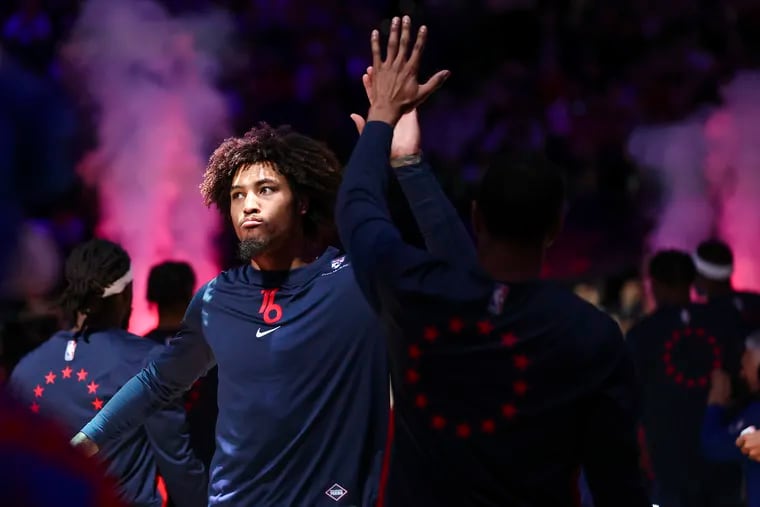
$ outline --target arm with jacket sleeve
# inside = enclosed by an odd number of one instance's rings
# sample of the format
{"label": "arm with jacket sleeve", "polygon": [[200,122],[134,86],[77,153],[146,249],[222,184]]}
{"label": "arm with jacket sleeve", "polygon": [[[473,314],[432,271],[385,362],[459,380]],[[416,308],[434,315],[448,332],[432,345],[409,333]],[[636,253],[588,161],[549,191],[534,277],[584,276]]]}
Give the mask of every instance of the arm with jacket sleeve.
{"label": "arm with jacket sleeve", "polygon": [[341,240],[351,258],[356,278],[366,297],[376,310],[391,300],[397,300],[401,295],[410,294],[470,301],[479,298],[487,298],[492,289],[492,282],[482,273],[476,262],[465,257],[454,262],[404,243],[398,230],[392,221],[386,199],[389,174],[387,167],[393,128],[385,122],[371,121],[364,128],[346,169],[338,195],[336,210],[336,221]]}
{"label": "arm with jacket sleeve", "polygon": [[585,423],[582,438],[582,464],[588,484],[592,494],[595,507],[649,507],[651,503],[647,496],[639,463],[639,450],[637,430],[638,393],[634,366],[619,329],[611,319],[607,322],[606,338],[598,348],[600,367],[606,369],[607,373],[601,377],[601,384],[591,393],[583,411]]}
{"label": "arm with jacket sleeve", "polygon": [[701,433],[701,445],[704,456],[711,461],[722,462],[738,462],[743,461],[744,457],[735,442],[739,436],[739,432],[744,428],[739,428],[738,431],[730,432],[730,425],[726,424],[726,409],[722,406],[714,404],[708,404],[703,422]]}
{"label": "arm with jacket sleeve", "polygon": [[424,239],[427,251],[436,256],[454,263],[474,264],[478,261],[474,244],[458,213],[440,186],[429,164],[425,160],[419,163],[395,168],[395,173]]}
{"label": "arm with jacket sleeve", "polygon": [[213,354],[203,336],[202,327],[203,299],[212,289],[210,283],[202,287],[194,296],[186,312],[180,331],[160,355],[138,374],[126,383],[92,420],[80,431],[99,447],[105,442],[120,435],[127,430],[145,423],[150,416],[189,389],[195,380],[204,374],[216,364]]}

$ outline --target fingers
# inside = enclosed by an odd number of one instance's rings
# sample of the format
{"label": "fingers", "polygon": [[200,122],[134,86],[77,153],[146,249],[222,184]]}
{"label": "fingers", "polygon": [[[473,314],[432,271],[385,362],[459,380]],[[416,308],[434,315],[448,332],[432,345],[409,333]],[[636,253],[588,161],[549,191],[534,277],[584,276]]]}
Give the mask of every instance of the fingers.
{"label": "fingers", "polygon": [[378,30],[373,30],[371,34],[371,46],[372,52],[373,66],[375,67],[379,66],[382,62],[381,58],[380,41],[380,35]]}
{"label": "fingers", "polygon": [[366,74],[365,73],[362,77],[362,82],[367,96],[370,101],[370,106],[371,104],[371,99],[372,99],[371,95],[372,83],[370,75]]}
{"label": "fingers", "polygon": [[408,65],[411,72],[416,73],[418,69],[426,41],[427,33],[427,28],[423,24],[419,29],[415,43],[407,65]]}
{"label": "fingers", "polygon": [[440,71],[433,76],[426,82],[419,86],[418,99],[416,103],[420,103],[423,101],[446,81],[450,75],[450,71],[444,70],[445,71]]}
{"label": "fingers", "polygon": [[411,20],[410,16],[404,16],[402,19],[401,35],[397,54],[394,63],[396,66],[401,67],[406,63],[408,51],[408,46],[410,38]]}
{"label": "fingers", "polygon": [[354,123],[356,127],[359,134],[360,136],[362,132],[366,123],[365,119],[361,116],[357,114],[351,114],[350,117]]}
{"label": "fingers", "polygon": [[386,58],[385,63],[393,63],[396,58],[398,53],[399,37],[399,31],[400,21],[398,17],[394,17],[391,22],[390,32],[388,41],[387,46]]}

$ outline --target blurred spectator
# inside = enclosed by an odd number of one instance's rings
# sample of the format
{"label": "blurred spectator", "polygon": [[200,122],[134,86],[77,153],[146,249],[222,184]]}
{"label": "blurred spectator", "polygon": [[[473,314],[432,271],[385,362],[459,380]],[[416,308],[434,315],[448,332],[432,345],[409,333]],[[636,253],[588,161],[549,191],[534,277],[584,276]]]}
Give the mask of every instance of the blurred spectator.
{"label": "blurred spectator", "polygon": [[652,502],[663,506],[688,507],[696,505],[724,507],[741,505],[741,472],[738,467],[710,462],[703,457],[700,448],[700,433],[708,391],[710,373],[717,368],[723,368],[734,376],[738,374],[743,330],[737,312],[706,305],[690,303],[690,294],[696,271],[690,255],[681,251],[667,250],[656,253],[649,262],[648,273],[656,307],[654,312],[637,323],[626,335],[637,368],[641,385],[644,438],[654,471],[655,489]]}
{"label": "blurred spectator", "polygon": [[743,404],[737,416],[731,417],[731,380],[726,372],[718,370],[713,372],[707,410],[702,431],[702,447],[706,455],[716,461],[732,462],[742,464],[744,468],[746,499],[746,507],[760,507],[760,463],[750,460],[744,456],[735,443],[745,429],[755,430],[760,427],[760,333],[756,332],[747,338],[742,363],[741,375],[751,394],[748,403]]}
{"label": "blurred spectator", "polygon": [[17,11],[8,18],[2,28],[2,38],[9,51],[18,58],[31,69],[41,72],[46,69],[52,55],[53,47],[53,30],[50,18],[44,10],[40,0],[22,0]]}

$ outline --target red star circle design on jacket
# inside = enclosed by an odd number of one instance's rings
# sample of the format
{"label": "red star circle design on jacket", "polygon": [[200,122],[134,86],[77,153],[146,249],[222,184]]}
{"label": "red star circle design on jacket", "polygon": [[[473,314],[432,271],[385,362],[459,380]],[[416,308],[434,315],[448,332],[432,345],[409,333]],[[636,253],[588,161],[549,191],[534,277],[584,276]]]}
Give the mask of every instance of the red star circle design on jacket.
{"label": "red star circle design on jacket", "polygon": [[519,416],[519,403],[528,393],[530,388],[524,377],[525,372],[530,368],[531,360],[527,355],[515,353],[506,368],[510,368],[515,376],[510,393],[506,395],[503,403],[495,407],[491,415],[480,420],[451,420],[450,414],[443,413],[420,387],[422,376],[421,362],[425,360],[425,354],[433,347],[445,344],[447,340],[461,340],[471,336],[480,340],[492,338],[494,344],[507,349],[515,347],[520,341],[517,335],[512,331],[493,336],[495,327],[490,319],[477,319],[469,322],[455,315],[443,325],[434,325],[424,326],[418,337],[412,337],[411,343],[407,347],[408,367],[404,373],[404,380],[410,390],[412,405],[425,414],[431,427],[436,430],[450,432],[458,438],[467,439],[475,435],[493,435],[500,426],[508,423]]}
{"label": "red star circle design on jacket", "polygon": [[[687,389],[704,388],[708,386],[710,373],[716,369],[721,369],[723,365],[722,350],[715,337],[702,328],[687,327],[674,331],[671,336],[664,344],[664,352],[662,356],[666,376],[677,385]],[[687,339],[692,344],[698,344],[709,349],[712,357],[711,366],[709,370],[693,376],[689,376],[678,368],[674,356],[678,345]]]}

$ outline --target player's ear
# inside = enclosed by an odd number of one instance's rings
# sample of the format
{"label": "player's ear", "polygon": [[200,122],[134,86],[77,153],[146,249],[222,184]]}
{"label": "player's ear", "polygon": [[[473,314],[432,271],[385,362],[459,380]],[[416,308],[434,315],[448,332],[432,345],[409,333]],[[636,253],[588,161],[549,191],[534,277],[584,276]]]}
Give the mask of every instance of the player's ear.
{"label": "player's ear", "polygon": [[299,215],[304,215],[308,212],[309,206],[309,199],[306,197],[299,197],[296,204],[297,208],[297,211]]}

